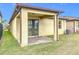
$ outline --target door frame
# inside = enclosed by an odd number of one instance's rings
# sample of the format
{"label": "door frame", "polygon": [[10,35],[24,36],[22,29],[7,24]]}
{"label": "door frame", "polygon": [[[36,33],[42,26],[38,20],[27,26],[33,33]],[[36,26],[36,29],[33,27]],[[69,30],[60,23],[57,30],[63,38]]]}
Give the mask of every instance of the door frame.
{"label": "door frame", "polygon": [[[39,36],[39,18],[38,19],[28,19],[28,22],[31,20],[35,20],[38,21],[38,29],[37,29],[37,35],[29,35],[29,25],[28,25],[28,35],[29,37],[35,37],[35,36]],[[29,23],[28,23],[29,24]]]}

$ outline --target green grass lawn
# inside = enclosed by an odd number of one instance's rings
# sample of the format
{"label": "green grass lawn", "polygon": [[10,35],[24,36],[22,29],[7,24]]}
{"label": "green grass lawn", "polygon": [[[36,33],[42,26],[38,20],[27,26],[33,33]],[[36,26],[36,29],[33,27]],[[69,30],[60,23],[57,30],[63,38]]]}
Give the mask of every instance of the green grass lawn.
{"label": "green grass lawn", "polygon": [[12,36],[10,32],[8,31],[4,31],[3,36],[2,43],[0,47],[0,54],[3,55],[1,54],[9,55],[13,54],[12,55],[22,54],[21,55],[27,54],[30,55],[28,54],[35,55],[47,55],[51,54],[55,55],[60,54],[79,54],[79,34],[78,33],[67,35],[61,35],[59,38],[61,39],[59,41],[55,42],[41,44],[29,46],[27,46],[23,48],[20,47],[17,42],[15,38],[13,37]]}

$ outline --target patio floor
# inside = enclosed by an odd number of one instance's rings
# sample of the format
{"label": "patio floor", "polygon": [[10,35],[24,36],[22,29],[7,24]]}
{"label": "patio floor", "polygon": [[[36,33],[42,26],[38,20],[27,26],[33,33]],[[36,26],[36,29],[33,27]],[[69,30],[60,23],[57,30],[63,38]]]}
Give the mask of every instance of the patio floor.
{"label": "patio floor", "polygon": [[53,41],[49,39],[51,38],[44,36],[36,36],[34,37],[29,37],[29,41],[28,39],[29,45],[37,44],[44,43],[52,42]]}

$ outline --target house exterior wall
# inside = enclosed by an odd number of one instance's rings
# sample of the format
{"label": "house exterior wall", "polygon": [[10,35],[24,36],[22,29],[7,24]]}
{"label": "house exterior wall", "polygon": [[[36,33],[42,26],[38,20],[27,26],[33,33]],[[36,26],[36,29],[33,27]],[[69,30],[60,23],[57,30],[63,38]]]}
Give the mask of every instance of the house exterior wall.
{"label": "house exterior wall", "polygon": [[42,18],[44,19],[40,19],[39,22],[39,36],[43,36],[54,35],[54,20],[52,19]]}
{"label": "house exterior wall", "polygon": [[[39,36],[45,36],[55,34],[53,32],[54,30],[53,25],[54,27],[53,22],[53,18],[52,20],[50,19],[42,18],[44,19],[40,19],[39,22]],[[45,15],[56,15],[58,13],[45,12],[46,11],[35,10],[23,8],[25,10],[29,13],[33,13]]]}
{"label": "house exterior wall", "polygon": [[69,31],[73,33],[75,32],[79,32],[78,22],[79,22],[79,21],[74,20],[76,21],[67,21],[66,23],[67,25],[66,26]]}
{"label": "house exterior wall", "polygon": [[67,21],[66,23],[67,25],[66,26],[67,30],[70,30],[68,31],[72,33],[75,32],[75,21]]}
{"label": "house exterior wall", "polygon": [[15,37],[20,44],[20,18],[16,18],[16,37]]}
{"label": "house exterior wall", "polygon": [[61,25],[62,23],[61,28],[58,28],[58,34],[64,34],[66,31],[66,20],[63,20],[59,19],[60,22],[61,20]]}
{"label": "house exterior wall", "polygon": [[16,18],[14,18],[14,19],[10,24],[10,31],[11,31],[13,36],[16,38]]}
{"label": "house exterior wall", "polygon": [[[39,22],[39,36],[43,36],[54,35],[54,19],[42,18],[44,19],[40,19]],[[19,36],[20,32],[19,34],[20,30],[19,31],[20,27],[19,29],[20,25],[19,23],[20,23],[18,18],[16,16],[12,22],[11,21],[10,27],[10,31],[11,31],[13,35],[18,41],[19,42],[18,38],[19,40],[20,38],[20,34]],[[74,21],[70,21],[66,22],[66,20],[63,20],[59,19],[59,21],[62,21],[62,28],[60,29],[58,29],[58,34],[64,34],[64,33],[66,30],[67,29],[71,30],[73,33],[75,29],[74,25]],[[79,28],[77,26],[79,21],[75,21],[76,23],[76,31],[79,31]],[[32,18],[33,18],[33,17],[32,16]],[[38,19],[39,19],[39,18],[38,17]],[[16,22],[16,20],[17,20],[17,21]],[[17,30],[16,31],[16,29],[17,29]],[[18,32],[18,33],[17,34],[17,32]]]}
{"label": "house exterior wall", "polygon": [[[43,36],[54,35],[54,19],[42,18],[44,19],[40,19],[39,22],[39,36]],[[58,34],[64,34],[66,30],[66,20],[63,20],[59,19],[59,21],[63,22],[61,23],[62,27],[60,30],[58,27]]]}
{"label": "house exterior wall", "polygon": [[[23,47],[27,45],[28,45],[28,22],[29,16],[28,18],[28,13],[35,13],[45,15],[57,15],[57,13],[46,12],[42,11],[29,9],[23,8],[22,7],[20,16],[22,18],[18,19],[16,15],[15,18],[11,21],[10,26],[10,30],[15,38],[16,38],[19,43],[20,43],[21,47]],[[40,19],[39,22],[39,36],[53,35],[52,34],[54,35],[53,31],[54,33],[54,27],[53,29],[54,23],[53,19],[49,19],[43,18],[45,19]],[[57,19],[55,19],[55,23],[56,21]],[[54,34],[56,35],[57,33]],[[56,16],[54,17],[56,18]],[[55,25],[56,27],[56,24]],[[20,26],[20,27],[19,28],[19,26]],[[19,31],[19,29],[20,29],[20,30]],[[20,34],[20,35],[19,36],[19,34]],[[55,36],[55,37],[56,37],[56,36]]]}
{"label": "house exterior wall", "polygon": [[9,26],[10,31],[16,40],[20,43],[19,37],[20,39],[19,35],[20,35],[19,29],[20,31],[19,24],[20,26],[19,22],[20,20],[21,19],[17,18],[17,15],[12,21]]}
{"label": "house exterior wall", "polygon": [[75,21],[75,32],[79,32],[79,21]]}

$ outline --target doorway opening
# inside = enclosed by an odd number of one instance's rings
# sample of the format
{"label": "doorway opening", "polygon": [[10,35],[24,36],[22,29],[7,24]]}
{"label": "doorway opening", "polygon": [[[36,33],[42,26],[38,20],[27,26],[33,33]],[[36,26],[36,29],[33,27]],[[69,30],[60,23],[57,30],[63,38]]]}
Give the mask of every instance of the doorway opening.
{"label": "doorway opening", "polygon": [[38,36],[39,32],[38,29],[39,31],[39,20],[37,19],[29,19],[28,22],[28,35],[31,36]]}

